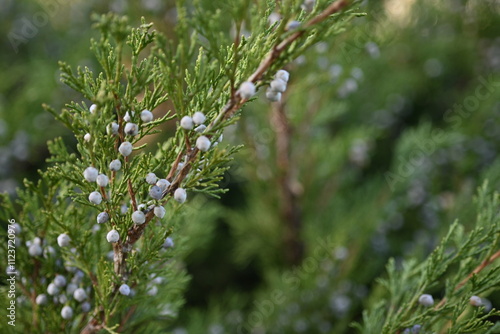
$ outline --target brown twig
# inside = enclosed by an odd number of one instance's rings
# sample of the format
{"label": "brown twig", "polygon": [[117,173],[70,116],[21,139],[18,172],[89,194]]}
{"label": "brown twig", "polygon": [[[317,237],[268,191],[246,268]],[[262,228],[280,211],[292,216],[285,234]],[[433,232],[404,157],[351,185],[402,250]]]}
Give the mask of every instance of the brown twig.
{"label": "brown twig", "polygon": [[298,200],[298,194],[294,185],[292,166],[293,165],[290,161],[291,147],[290,139],[292,131],[285,112],[285,107],[284,103],[280,102],[274,104],[271,116],[271,124],[276,135],[276,151],[277,181],[279,185],[281,197],[281,212],[282,220],[286,227],[285,236],[285,256],[288,263],[292,265],[298,265],[302,260],[304,252],[304,246],[300,239],[301,221],[301,212]]}
{"label": "brown twig", "polygon": [[[500,258],[500,250],[499,250],[488,258],[486,259],[478,266],[465,278],[459,283],[457,285],[453,291],[457,291],[463,287],[473,276],[478,274],[497,259]],[[436,310],[440,308],[446,303],[447,299],[443,298],[435,307]]]}
{"label": "brown twig", "polygon": [[[273,48],[247,80],[254,83],[262,79],[262,77],[284,50],[301,37],[306,31],[306,29],[325,20],[331,15],[338,12],[348,4],[348,0],[340,0],[333,3],[329,6],[321,13],[304,24],[302,29],[291,34]],[[122,275],[127,275],[126,264],[127,253],[131,251],[133,246],[142,235],[144,230],[154,216],[152,205],[146,212],[146,220],[144,224],[138,225],[134,224],[127,232],[127,237],[123,244],[119,243],[114,247],[114,269],[117,274]],[[173,180],[164,195],[172,194],[181,184],[190,171],[197,157],[199,151],[196,147],[186,151],[180,151],[173,164],[166,179]],[[240,109],[247,100],[243,98],[237,92],[232,94],[229,100],[213,121],[207,126],[206,133],[225,120],[233,116],[236,111]],[[102,324],[94,317],[87,325],[81,333],[84,334],[91,334],[102,328]],[[135,195],[132,187],[131,180],[128,180],[128,191],[131,198],[134,210],[137,210],[137,205],[135,201]],[[122,120],[119,116],[120,128],[120,141],[124,140],[122,128]],[[180,162],[185,155],[187,157],[182,168],[176,173]],[[128,162],[127,157],[124,161]]]}

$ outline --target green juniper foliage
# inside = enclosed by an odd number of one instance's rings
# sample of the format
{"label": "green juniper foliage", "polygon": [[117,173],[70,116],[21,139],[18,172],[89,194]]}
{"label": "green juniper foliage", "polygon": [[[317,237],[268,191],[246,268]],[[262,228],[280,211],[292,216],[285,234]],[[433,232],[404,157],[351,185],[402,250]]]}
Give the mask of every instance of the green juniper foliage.
{"label": "green juniper foliage", "polygon": [[[15,332],[29,331],[32,326],[45,333],[64,332],[161,332],[175,316],[183,302],[182,293],[188,279],[179,259],[190,249],[177,244],[186,228],[182,223],[203,206],[203,201],[191,199],[196,192],[215,197],[224,191],[219,184],[232,156],[239,148],[220,144],[224,129],[237,120],[242,106],[253,97],[256,88],[270,84],[277,87],[272,93],[281,93],[286,87],[286,80],[273,79],[276,72],[315,43],[342,32],[353,17],[360,15],[343,0],[337,2],[323,1],[302,8],[299,0],[277,3],[266,1],[238,1],[212,13],[203,10],[197,1],[192,8],[186,1],[178,1],[176,40],[168,39],[143,20],[139,28],[130,27],[126,18],[111,14],[94,17],[100,37],[91,41],[91,48],[102,70],[97,71],[60,62],[62,81],[80,94],[84,101],[68,103],[60,113],[49,106],[44,107],[75,134],[78,152],[71,152],[60,138],[49,141],[49,167],[40,173],[39,182],[26,181],[14,204],[6,194],[2,196],[2,219],[12,222],[7,232],[16,234],[16,282],[22,297],[18,298]],[[153,143],[162,125],[174,123],[177,129],[165,142]],[[221,25],[223,15],[231,15],[236,38],[229,39],[218,31],[229,28]],[[273,11],[280,13],[280,20],[270,25],[268,18]],[[158,114],[168,100],[174,111]],[[213,217],[214,213],[208,208],[205,219]],[[287,24],[294,19],[302,23],[298,26]],[[181,206],[186,197],[191,209]],[[131,290],[119,289],[125,283]],[[2,251],[7,253],[6,245],[2,245]],[[243,36],[242,29],[251,33]]]}

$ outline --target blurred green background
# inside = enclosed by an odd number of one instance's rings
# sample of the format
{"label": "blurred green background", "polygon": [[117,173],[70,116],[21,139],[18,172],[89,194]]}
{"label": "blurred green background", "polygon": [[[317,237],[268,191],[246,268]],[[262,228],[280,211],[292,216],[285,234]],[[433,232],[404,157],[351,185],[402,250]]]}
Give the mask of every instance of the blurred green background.
{"label": "blurred green background", "polygon": [[[186,304],[172,328],[173,333],[310,333],[350,333],[349,323],[361,320],[361,311],[376,299],[375,278],[383,275],[387,258],[426,257],[457,216],[464,225],[473,224],[474,213],[470,198],[486,177],[496,190],[500,180],[498,152],[500,147],[500,5],[499,1],[435,0],[364,1],[360,7],[369,15],[356,19],[350,30],[334,39],[319,43],[287,67],[292,77],[282,104],[271,105],[260,91],[257,101],[245,107],[240,123],[226,131],[224,144],[245,145],[234,161],[222,185],[230,190],[220,201],[210,200],[203,205],[216,208],[218,213],[202,233],[194,233],[188,242],[200,245],[184,260],[192,278],[186,297]],[[95,69],[99,68],[89,49],[89,39],[97,34],[91,29],[90,13],[111,11],[128,15],[133,25],[143,17],[155,23],[155,28],[170,36],[176,19],[175,2],[156,0],[126,1],[62,1],[2,0],[0,14],[1,43],[0,118],[0,190],[12,193],[24,178],[35,179],[47,156],[46,141],[60,135],[74,151],[76,144],[71,134],[40,108],[43,102],[59,109],[71,100],[81,101],[81,97],[59,82],[58,60]],[[207,13],[225,4],[223,0],[200,1]],[[493,305],[500,308],[500,294],[488,296]],[[167,127],[161,136],[165,138],[171,134]]]}

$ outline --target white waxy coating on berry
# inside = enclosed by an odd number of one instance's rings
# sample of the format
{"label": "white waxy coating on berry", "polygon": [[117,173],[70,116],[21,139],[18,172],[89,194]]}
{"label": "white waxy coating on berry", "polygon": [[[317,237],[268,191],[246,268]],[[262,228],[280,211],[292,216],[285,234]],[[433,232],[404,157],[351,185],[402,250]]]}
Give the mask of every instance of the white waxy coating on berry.
{"label": "white waxy coating on berry", "polygon": [[206,127],[206,126],[202,124],[200,125],[194,129],[195,131],[199,133],[203,133],[205,131]]}
{"label": "white waxy coating on berry", "polygon": [[206,116],[201,112],[198,111],[193,114],[192,119],[194,123],[194,124],[199,125],[203,124],[205,122],[206,118]]}
{"label": "white waxy coating on berry", "polygon": [[162,192],[161,188],[155,185],[150,188],[149,195],[154,199],[158,200],[162,198]]}
{"label": "white waxy coating on berry", "polygon": [[152,286],[148,289],[147,294],[151,296],[155,296],[157,294],[158,290],[157,286],[154,285]]}
{"label": "white waxy coating on berry", "polygon": [[95,191],[91,193],[90,193],[88,198],[91,203],[98,205],[102,202],[102,196],[99,192]]}
{"label": "white waxy coating on berry", "polygon": [[61,247],[65,247],[69,246],[69,245],[71,241],[70,237],[66,234],[60,234],[57,238],[58,245]]}
{"label": "white waxy coating on berry", "polygon": [[36,304],[39,305],[43,305],[47,304],[48,300],[47,296],[45,294],[41,294],[36,297]]}
{"label": "white waxy coating on berry", "polygon": [[56,295],[58,294],[60,290],[59,289],[54,283],[50,283],[47,288],[47,293],[52,296]]}
{"label": "white waxy coating on berry", "polygon": [[130,287],[126,284],[122,284],[119,288],[119,292],[123,295],[128,296],[130,293]]}
{"label": "white waxy coating on berry", "polygon": [[89,167],[85,169],[83,175],[86,181],[91,182],[95,182],[99,173],[97,169],[93,167]]}
{"label": "white waxy coating on berry", "polygon": [[22,229],[21,228],[20,224],[19,223],[15,223],[11,225],[9,225],[9,228],[14,230],[14,234],[16,234],[16,235],[20,233]]}
{"label": "white waxy coating on berry", "polygon": [[165,216],[166,212],[165,208],[162,206],[156,206],[154,209],[154,215],[159,218],[161,219],[162,218]]}
{"label": "white waxy coating on berry", "polygon": [[65,304],[68,300],[67,296],[64,294],[62,294],[58,296],[58,302],[62,304]]}
{"label": "white waxy coating on berry", "polygon": [[28,251],[30,255],[34,257],[42,255],[43,251],[40,245],[34,243],[29,247]]}
{"label": "white waxy coating on berry", "polygon": [[120,238],[118,231],[114,230],[109,231],[106,237],[108,242],[113,243],[118,242]]}
{"label": "white waxy coating on berry", "polygon": [[61,314],[62,318],[67,320],[72,318],[73,316],[73,309],[69,306],[64,306],[61,311]]}
{"label": "white waxy coating on berry", "polygon": [[134,136],[138,134],[138,125],[134,123],[126,123],[124,130],[125,134],[127,135]]}
{"label": "white waxy coating on berry", "polygon": [[286,88],[287,88],[287,84],[284,80],[280,79],[274,79],[270,84],[271,90],[273,91],[282,93],[285,92]]}
{"label": "white waxy coating on berry", "polygon": [[154,174],[156,173],[148,173],[145,178],[146,182],[151,185],[154,185],[157,181],[158,179],[156,175]]}
{"label": "white waxy coating on berry", "polygon": [[169,185],[170,187],[170,182],[168,180],[164,179],[159,179],[156,183],[156,184],[162,191],[162,192],[166,190]]}
{"label": "white waxy coating on berry", "polygon": [[432,296],[428,294],[422,294],[419,298],[418,300],[421,305],[428,307],[432,306],[434,304],[434,300]]}
{"label": "white waxy coating on berry", "polygon": [[123,119],[126,122],[130,122],[133,116],[135,115],[134,111],[130,111],[130,112],[127,111]]}
{"label": "white waxy coating on berry", "polygon": [[90,142],[91,138],[91,134],[90,133],[86,133],[84,136],[84,141],[86,142]]}
{"label": "white waxy coating on berry", "polygon": [[132,213],[132,221],[136,224],[140,225],[145,223],[146,218],[144,213],[143,212],[138,210]]}
{"label": "white waxy coating on berry", "polygon": [[74,291],[73,295],[74,299],[80,302],[85,301],[83,300],[87,299],[87,295],[84,289],[82,288],[78,288]]}
{"label": "white waxy coating on berry", "polygon": [[106,212],[102,212],[98,214],[97,219],[97,223],[100,224],[106,223],[109,219],[110,218],[108,213]]}
{"label": "white waxy coating on berry", "polygon": [[36,244],[40,245],[40,246],[42,245],[42,241],[40,237],[36,237],[33,239],[33,243]]}
{"label": "white waxy coating on berry", "polygon": [[81,309],[83,313],[88,313],[91,309],[91,304],[89,302],[85,302],[81,304]]}
{"label": "white waxy coating on berry", "polygon": [[254,84],[251,82],[246,81],[248,82],[244,82],[240,85],[239,92],[240,96],[244,99],[249,99],[254,96],[256,92],[256,88]]}
{"label": "white waxy coating on berry", "polygon": [[89,109],[90,113],[94,114],[97,110],[98,108],[96,104],[92,104]]}
{"label": "white waxy coating on berry", "polygon": [[133,147],[131,143],[127,141],[120,143],[119,149],[118,149],[120,153],[124,156],[128,156],[132,153]]}
{"label": "white waxy coating on berry", "polygon": [[196,142],[196,146],[200,151],[205,152],[209,150],[211,145],[211,143],[209,139],[205,136],[201,136],[197,138]]}
{"label": "white waxy coating on berry", "polygon": [[106,130],[109,135],[114,135],[118,134],[119,128],[119,124],[115,123],[117,122],[113,122],[109,124]]}
{"label": "white waxy coating on berry", "polygon": [[287,24],[286,29],[289,30],[293,30],[298,28],[301,24],[299,21],[293,20],[295,21],[291,21]]}
{"label": "white waxy coating on berry", "polygon": [[186,201],[187,197],[187,193],[185,189],[181,188],[177,188],[174,193],[174,198],[177,202],[182,203],[183,203]]}
{"label": "white waxy coating on berry", "polygon": [[301,6],[302,9],[308,12],[311,12],[313,10],[316,0],[304,0],[303,4]]}
{"label": "white waxy coating on berry", "polygon": [[469,301],[472,306],[474,306],[478,307],[483,305],[482,299],[480,297],[476,296],[471,296]]}
{"label": "white waxy coating on berry", "polygon": [[67,282],[65,277],[61,275],[56,275],[53,282],[57,287],[61,288],[65,286]]}
{"label": "white waxy coating on berry", "polygon": [[180,124],[180,125],[183,129],[187,130],[189,130],[193,129],[194,125],[193,119],[189,116],[185,116],[181,119]]}
{"label": "white waxy coating on berry", "polygon": [[272,89],[268,89],[266,92],[266,97],[269,101],[274,102],[279,102],[281,99],[282,94],[279,92],[273,91]]}
{"label": "white waxy coating on berry", "polygon": [[99,174],[97,177],[96,182],[100,187],[106,187],[108,185],[109,181],[109,179],[107,175],[103,174]]}
{"label": "white waxy coating on berry", "polygon": [[284,70],[280,70],[275,74],[275,78],[278,79],[280,79],[286,82],[290,81],[289,80],[289,77],[290,75],[288,71]]}
{"label": "white waxy coating on berry", "polygon": [[153,119],[153,115],[151,111],[147,110],[143,110],[140,115],[141,119],[144,123],[148,123],[152,121]]}
{"label": "white waxy coating on berry", "polygon": [[109,169],[112,171],[116,171],[120,170],[122,165],[120,160],[116,159],[112,161],[111,161],[109,165]]}
{"label": "white waxy coating on berry", "polygon": [[69,295],[73,295],[74,291],[78,288],[78,285],[74,283],[71,283],[67,285],[66,289],[66,293]]}
{"label": "white waxy coating on berry", "polygon": [[164,248],[170,248],[174,247],[174,243],[172,238],[171,237],[167,237],[164,242],[163,245]]}

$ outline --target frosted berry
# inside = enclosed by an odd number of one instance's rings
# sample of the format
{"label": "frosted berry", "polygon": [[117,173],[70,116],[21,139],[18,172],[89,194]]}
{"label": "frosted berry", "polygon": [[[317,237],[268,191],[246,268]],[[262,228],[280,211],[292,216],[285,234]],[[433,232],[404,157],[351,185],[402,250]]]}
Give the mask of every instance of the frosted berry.
{"label": "frosted berry", "polygon": [[97,110],[98,108],[96,104],[92,104],[89,109],[90,113],[94,114]]}
{"label": "frosted berry", "polygon": [[292,21],[291,21],[287,24],[286,29],[289,30],[293,30],[298,28],[299,26],[300,28],[301,23],[298,21],[294,21],[296,20]]}
{"label": "frosted berry", "polygon": [[279,102],[281,99],[282,94],[279,92],[273,91],[272,89],[268,89],[266,92],[266,97],[269,101],[274,102]]}
{"label": "frosted berry", "polygon": [[140,115],[141,119],[144,123],[148,123],[152,121],[153,119],[153,115],[151,111],[147,110],[143,110]]}
{"label": "frosted berry", "polygon": [[289,77],[290,75],[288,71],[284,70],[280,70],[275,74],[275,78],[278,79],[280,79],[286,82],[290,81],[289,80]]}
{"label": "frosted berry", "polygon": [[119,288],[119,292],[123,295],[128,296],[130,293],[130,287],[126,284],[122,284]]}
{"label": "frosted berry", "polygon": [[256,92],[256,88],[254,84],[251,82],[246,81],[248,82],[244,82],[240,85],[239,92],[240,96],[244,99],[249,99],[254,96]]}
{"label": "frosted berry", "polygon": [[108,185],[109,181],[109,179],[107,175],[103,174],[99,174],[97,177],[96,182],[100,187],[106,187]]}
{"label": "frosted berry", "polygon": [[164,179],[159,179],[156,183],[156,185],[160,188],[162,192],[165,191],[170,184],[170,182],[168,180]]}
{"label": "frosted berry", "polygon": [[61,304],[65,304],[68,300],[67,296],[64,294],[62,294],[58,296],[58,302]]}
{"label": "frosted berry", "polygon": [[138,128],[137,124],[133,123],[127,123],[125,126],[124,131],[126,135],[134,136],[138,134]]}
{"label": "frosted berry", "polygon": [[50,283],[47,288],[47,293],[52,296],[56,295],[58,294],[60,290],[59,289],[54,283]]}
{"label": "frosted berry", "polygon": [[110,218],[108,213],[106,212],[102,212],[98,214],[97,219],[97,223],[100,224],[106,223],[109,219]]}
{"label": "frosted berry", "polygon": [[145,178],[146,182],[151,185],[154,185],[157,181],[158,179],[156,175],[154,174],[156,173],[148,173]]}
{"label": "frosted berry", "polygon": [[170,248],[174,247],[174,243],[172,238],[171,237],[167,237],[164,242],[163,244],[163,248]]}
{"label": "frosted berry", "polygon": [[36,297],[36,304],[39,305],[43,305],[47,304],[48,300],[47,296],[45,294],[41,294]]}
{"label": "frosted berry", "polygon": [[85,302],[81,304],[81,309],[83,313],[88,313],[91,309],[91,304],[89,302]]}
{"label": "frosted berry", "polygon": [[67,285],[66,289],[66,293],[69,295],[73,295],[74,291],[79,287],[74,283],[71,283]]}
{"label": "frosted berry", "polygon": [[280,79],[274,79],[270,84],[271,90],[282,93],[285,92],[286,88],[287,88],[287,84],[284,80]]}
{"label": "frosted berry", "polygon": [[159,218],[161,219],[162,218],[165,216],[166,212],[165,208],[162,206],[156,206],[154,209],[154,215]]}
{"label": "frosted berry", "polygon": [[180,126],[184,129],[186,130],[190,130],[193,129],[194,125],[193,119],[192,118],[188,116],[184,116],[181,120],[180,122]]}
{"label": "frosted berry", "polygon": [[194,123],[194,124],[199,125],[204,123],[206,119],[206,117],[203,113],[198,111],[193,114],[192,119]]}
{"label": "frosted berry", "polygon": [[61,314],[62,318],[67,320],[72,318],[73,316],[73,309],[69,306],[64,306],[61,311]]}
{"label": "frosted berry", "polygon": [[136,211],[132,213],[132,221],[136,224],[140,225],[145,223],[146,218],[144,213],[141,211]]}
{"label": "frosted berry", "polygon": [[131,143],[127,141],[120,143],[119,149],[118,149],[121,154],[126,157],[127,156],[128,156],[132,153],[133,147]]}
{"label": "frosted berry", "polygon": [[150,188],[149,195],[154,199],[158,200],[162,198],[162,192],[161,188],[155,185]]}
{"label": "frosted berry", "polygon": [[470,296],[470,301],[469,301],[472,306],[478,307],[483,305],[482,299],[480,297],[476,296],[472,296],[471,298]]}
{"label": "frosted berry", "polygon": [[174,198],[177,202],[182,203],[184,203],[185,202],[187,198],[187,194],[185,189],[181,188],[177,188],[174,193]]}
{"label": "frosted berry", "polygon": [[86,133],[83,138],[84,138],[85,143],[86,142],[90,142],[91,138],[91,134],[90,133]]}
{"label": "frosted berry", "polygon": [[158,290],[157,286],[154,285],[152,286],[147,290],[147,294],[151,296],[155,296],[157,294]]}
{"label": "frosted berry", "polygon": [[120,238],[118,231],[114,230],[109,231],[106,237],[108,242],[113,243],[118,242]]}
{"label": "frosted berry", "polygon": [[85,169],[83,175],[86,181],[91,182],[95,182],[99,173],[97,169],[93,167],[89,167]]}
{"label": "frosted berry", "polygon": [[111,161],[109,165],[109,169],[112,171],[116,171],[120,170],[122,165],[120,160],[116,159],[116,160]]}
{"label": "frosted berry", "polygon": [[119,124],[115,123],[117,122],[113,122],[109,124],[106,129],[108,135],[117,135],[119,130]]}
{"label": "frosted berry", "polygon": [[206,127],[206,126],[202,124],[200,125],[194,129],[195,131],[199,133],[203,133],[205,131]]}
{"label": "frosted berry", "polygon": [[313,10],[316,0],[304,0],[303,4],[301,6],[302,9],[308,12],[311,12]]}
{"label": "frosted berry", "polygon": [[57,287],[61,288],[65,286],[67,281],[65,277],[61,275],[56,275],[53,282]]}
{"label": "frosted berry", "polygon": [[102,196],[99,192],[95,191],[91,193],[90,194],[88,198],[91,203],[98,205],[102,202]]}
{"label": "frosted berry", "polygon": [[125,122],[129,122],[131,121],[133,116],[135,115],[134,111],[130,111],[130,112],[127,111],[123,119]]}
{"label": "frosted berry", "polygon": [[196,142],[196,146],[200,151],[204,152],[208,151],[211,145],[211,143],[209,139],[205,136],[201,136],[197,138]]}
{"label": "frosted berry", "polygon": [[36,257],[42,255],[43,251],[40,245],[38,244],[33,243],[29,247],[28,251],[31,256]]}
{"label": "frosted berry", "polygon": [[422,294],[419,298],[418,300],[421,305],[428,307],[432,306],[434,304],[434,300],[432,296],[428,294]]}
{"label": "frosted berry", "polygon": [[66,234],[60,234],[57,238],[58,245],[61,247],[65,247],[69,246],[71,240],[69,236]]}
{"label": "frosted berry", "polygon": [[74,299],[80,302],[85,301],[83,300],[87,299],[87,295],[84,289],[82,288],[78,288],[74,291],[73,295]]}

